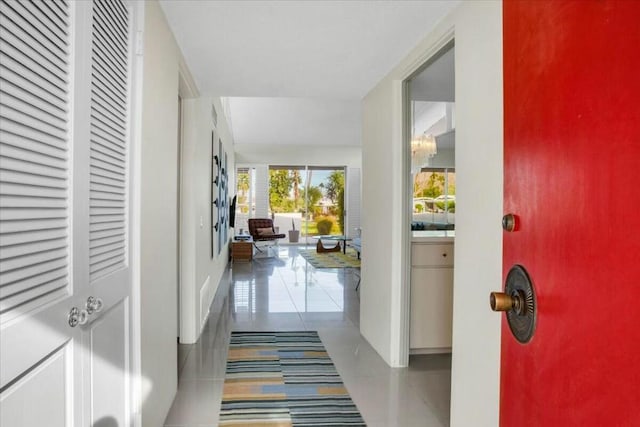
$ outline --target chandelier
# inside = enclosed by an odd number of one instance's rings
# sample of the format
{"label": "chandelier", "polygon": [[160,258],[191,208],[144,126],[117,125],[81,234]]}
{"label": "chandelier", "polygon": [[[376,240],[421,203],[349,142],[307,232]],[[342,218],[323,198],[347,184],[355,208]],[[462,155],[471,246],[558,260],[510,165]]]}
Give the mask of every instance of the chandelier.
{"label": "chandelier", "polygon": [[412,103],[412,118],[411,116],[412,126],[411,153],[411,170],[414,175],[420,172],[422,168],[428,166],[429,159],[433,158],[437,153],[437,147],[435,137],[431,134],[426,135],[426,132],[416,137],[415,129],[416,121],[416,115],[415,111],[416,103],[414,100]]}
{"label": "chandelier", "polygon": [[429,159],[433,158],[437,153],[437,147],[435,137],[432,135],[423,134],[411,140],[411,155],[412,173],[418,173],[424,167],[428,166]]}

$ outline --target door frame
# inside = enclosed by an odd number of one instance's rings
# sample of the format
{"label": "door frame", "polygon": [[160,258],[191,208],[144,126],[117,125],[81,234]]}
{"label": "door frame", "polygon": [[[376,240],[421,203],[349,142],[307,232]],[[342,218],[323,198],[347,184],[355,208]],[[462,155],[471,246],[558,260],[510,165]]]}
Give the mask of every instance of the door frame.
{"label": "door frame", "polygon": [[392,244],[399,251],[392,251],[392,258],[397,262],[392,263],[392,278],[400,283],[400,287],[394,292],[391,319],[391,358],[393,366],[404,367],[408,366],[409,358],[409,346],[411,267],[411,238],[410,234],[411,214],[407,208],[409,204],[409,193],[412,186],[410,180],[411,160],[410,156],[411,124],[411,115],[408,106],[408,80],[413,77],[432,61],[442,50],[455,41],[455,33],[453,25],[408,66],[401,73],[402,78],[393,82],[393,115],[401,125],[395,129],[393,137],[396,146],[401,148],[395,151],[399,161],[394,164],[400,164],[400,173],[393,178],[399,181],[400,193],[393,202],[399,207],[399,229],[392,233],[394,237]]}
{"label": "door frame", "polygon": [[187,235],[183,232],[193,226],[190,219],[185,213],[183,200],[188,184],[185,180],[184,172],[189,167],[185,154],[185,124],[191,120],[194,113],[193,108],[185,108],[185,101],[197,98],[199,93],[184,59],[180,57],[178,65],[178,96],[182,99],[180,115],[181,121],[180,134],[178,140],[179,159],[178,172],[178,198],[177,214],[178,222],[177,229],[178,263],[177,292],[179,303],[177,316],[179,324],[177,331],[181,343],[190,343],[196,341],[198,333],[194,322],[196,306],[192,293],[187,285],[190,281],[188,276],[190,269],[188,265],[189,260],[184,257],[185,248],[189,243]]}
{"label": "door frame", "polygon": [[404,268],[403,275],[404,280],[402,285],[404,294],[402,312],[403,330],[403,344],[406,349],[406,362],[407,366],[410,350],[410,344],[409,340],[410,330],[411,300],[411,268],[412,262],[411,258],[412,240],[411,230],[412,214],[412,200],[413,186],[411,170],[411,153],[412,125],[409,80],[414,78],[424,71],[443,54],[453,48],[455,53],[455,38],[453,32],[435,44],[435,52],[429,51],[427,59],[423,62],[407,77],[402,82],[402,99],[403,115],[402,119],[403,131],[403,165],[402,174],[403,178],[402,199],[404,212],[403,217],[402,235],[404,239],[402,252],[403,258],[402,264]]}
{"label": "door frame", "polygon": [[142,406],[144,399],[143,390],[148,389],[142,376],[141,292],[141,187],[142,178],[141,174],[142,122],[144,60],[143,53],[145,6],[143,2],[130,2],[133,12],[133,49],[132,62],[131,123],[130,179],[131,197],[132,203],[130,207],[131,217],[130,235],[131,249],[131,290],[130,315],[131,323],[129,327],[131,336],[130,349],[131,371],[130,390],[130,419],[134,427],[140,427],[142,423]]}

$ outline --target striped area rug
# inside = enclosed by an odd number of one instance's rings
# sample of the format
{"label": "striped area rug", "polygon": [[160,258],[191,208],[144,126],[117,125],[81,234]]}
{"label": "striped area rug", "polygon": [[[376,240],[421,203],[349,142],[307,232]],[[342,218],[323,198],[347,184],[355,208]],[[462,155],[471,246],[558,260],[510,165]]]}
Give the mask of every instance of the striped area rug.
{"label": "striped area rug", "polygon": [[348,250],[346,255],[341,252],[317,253],[316,249],[300,249],[299,254],[310,264],[315,268],[360,268],[361,264],[355,251],[350,249]]}
{"label": "striped area rug", "polygon": [[365,426],[363,419],[344,386],[316,331],[297,332],[232,332],[226,370],[220,416],[220,426],[263,426],[267,427],[304,426]]}

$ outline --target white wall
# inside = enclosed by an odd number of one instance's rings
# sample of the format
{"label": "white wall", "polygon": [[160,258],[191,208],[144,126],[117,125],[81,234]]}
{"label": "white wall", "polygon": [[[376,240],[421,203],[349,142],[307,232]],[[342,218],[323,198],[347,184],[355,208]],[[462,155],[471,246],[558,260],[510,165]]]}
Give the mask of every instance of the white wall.
{"label": "white wall", "polygon": [[[218,116],[218,124],[215,130],[215,154],[218,154],[218,140],[222,139],[224,150],[228,153],[229,181],[230,190],[235,188],[233,143],[219,98],[201,98],[183,100],[183,121],[184,125],[182,155],[182,166],[181,271],[181,312],[180,339],[181,343],[195,343],[199,337],[211,303],[228,262],[228,245],[224,245],[219,255],[216,246],[213,259],[211,255],[211,211],[210,186],[212,161],[211,143],[213,127],[212,114],[212,106],[216,109]],[[229,190],[229,195],[233,196],[233,191]],[[213,243],[217,246],[217,237]]]}
{"label": "white wall", "polygon": [[141,373],[143,377],[142,425],[152,427],[162,425],[175,395],[177,384],[176,312],[177,272],[177,180],[178,72],[179,50],[157,2],[146,2],[144,14],[144,42],[142,102],[140,216],[140,297]]}
{"label": "white wall", "polygon": [[235,146],[236,160],[236,164],[296,165],[323,166],[345,166],[360,167],[362,159],[362,149],[358,146],[334,146],[330,145],[324,146],[290,145],[254,144],[238,144]]}
{"label": "white wall", "polygon": [[500,330],[500,317],[488,310],[488,292],[501,287],[502,233],[500,227],[502,204],[502,4],[498,1],[463,3],[443,20],[398,66],[366,96],[363,102],[363,177],[363,246],[360,328],[363,335],[390,365],[397,366],[404,363],[402,334],[405,318],[402,312],[403,300],[403,222],[407,215],[402,205],[405,162],[402,144],[402,82],[443,45],[451,31],[455,33],[456,110],[456,229],[455,258],[451,426],[498,426]]}

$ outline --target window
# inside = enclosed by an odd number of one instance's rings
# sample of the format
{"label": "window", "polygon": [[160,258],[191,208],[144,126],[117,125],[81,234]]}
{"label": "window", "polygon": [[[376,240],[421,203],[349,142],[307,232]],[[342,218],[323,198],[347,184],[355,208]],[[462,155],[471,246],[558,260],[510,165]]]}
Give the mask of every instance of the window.
{"label": "window", "polygon": [[[343,167],[287,166],[269,166],[269,209],[275,226],[280,227],[281,232],[295,228],[303,238],[319,235],[339,235],[344,234],[344,212],[345,171]],[[294,242],[293,237],[289,235],[290,242]]]}
{"label": "window", "polygon": [[445,229],[453,229],[455,222],[455,206],[456,202],[455,191],[455,170],[451,168],[423,168],[414,176],[413,189],[413,202],[412,227],[414,230]]}

